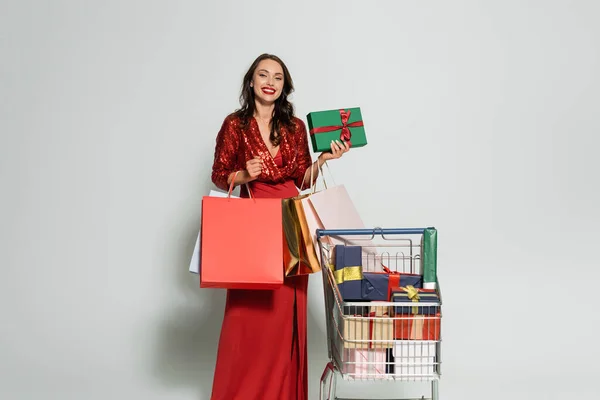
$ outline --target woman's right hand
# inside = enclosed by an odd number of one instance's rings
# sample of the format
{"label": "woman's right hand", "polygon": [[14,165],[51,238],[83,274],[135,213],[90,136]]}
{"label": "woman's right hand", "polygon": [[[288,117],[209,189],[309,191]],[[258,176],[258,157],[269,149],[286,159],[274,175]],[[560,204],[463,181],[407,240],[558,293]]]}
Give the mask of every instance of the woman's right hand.
{"label": "woman's right hand", "polygon": [[257,177],[261,174],[262,170],[263,163],[261,158],[257,156],[256,156],[252,159],[247,161],[246,164],[246,170],[250,179],[253,180],[257,179]]}

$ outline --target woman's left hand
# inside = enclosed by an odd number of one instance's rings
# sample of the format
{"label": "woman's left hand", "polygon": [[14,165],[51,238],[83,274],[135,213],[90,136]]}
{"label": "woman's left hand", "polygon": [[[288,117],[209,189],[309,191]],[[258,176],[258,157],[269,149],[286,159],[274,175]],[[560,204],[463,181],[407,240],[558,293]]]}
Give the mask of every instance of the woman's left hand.
{"label": "woman's left hand", "polygon": [[335,141],[332,141],[331,146],[331,152],[325,152],[321,153],[320,158],[324,161],[341,158],[340,157],[351,149],[347,142],[338,140]]}

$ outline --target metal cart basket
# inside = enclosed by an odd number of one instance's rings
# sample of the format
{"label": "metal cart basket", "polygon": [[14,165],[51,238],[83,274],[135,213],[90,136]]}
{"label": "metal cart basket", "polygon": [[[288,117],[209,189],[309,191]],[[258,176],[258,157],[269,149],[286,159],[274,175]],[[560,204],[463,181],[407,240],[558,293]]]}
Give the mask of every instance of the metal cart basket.
{"label": "metal cart basket", "polygon": [[[441,374],[441,293],[438,281],[435,290],[438,298],[432,300],[421,296],[417,303],[400,303],[389,301],[367,301],[345,302],[338,287],[340,271],[335,271],[335,259],[336,245],[360,246],[362,255],[362,272],[421,275],[421,239],[425,229],[374,229],[316,230],[321,259],[326,317],[327,340],[329,361],[325,368],[320,381],[320,400],[360,400],[356,399],[342,399],[335,396],[338,375],[345,381],[394,381],[404,385],[410,382],[431,382],[431,393],[419,398],[438,400],[438,384]],[[411,400],[406,398],[396,398],[396,400]]]}

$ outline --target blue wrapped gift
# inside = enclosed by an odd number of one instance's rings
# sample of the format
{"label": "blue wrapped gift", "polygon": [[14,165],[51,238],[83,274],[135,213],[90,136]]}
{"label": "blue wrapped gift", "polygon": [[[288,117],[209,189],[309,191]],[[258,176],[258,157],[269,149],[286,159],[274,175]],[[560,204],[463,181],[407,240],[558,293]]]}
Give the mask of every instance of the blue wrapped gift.
{"label": "blue wrapped gift", "polygon": [[388,299],[387,293],[389,282],[389,277],[387,274],[364,272],[363,275],[361,291],[361,299],[367,301],[387,301]]}
{"label": "blue wrapped gift", "polygon": [[354,280],[344,276],[344,271],[347,267],[343,269],[335,271],[336,281],[341,294],[344,301],[388,301],[388,274],[373,273],[367,272],[361,273],[363,279]]}
{"label": "blue wrapped gift", "polygon": [[422,275],[412,274],[402,274],[401,272],[400,277],[399,287],[413,286],[415,288],[422,288],[423,282],[423,277]]}
{"label": "blue wrapped gift", "polygon": [[[406,305],[393,307],[396,315],[401,314],[406,315],[410,314],[429,315],[437,314],[440,310],[439,303],[439,296],[436,290],[417,289],[411,286],[407,286],[392,290],[391,301],[395,303],[405,303]],[[427,306],[421,306],[418,304],[424,302],[433,303],[437,303],[437,305]]]}
{"label": "blue wrapped gift", "polygon": [[353,246],[335,245],[335,271],[334,273],[337,285],[344,301],[388,301],[388,292],[389,274],[362,272],[362,250],[361,246]]}

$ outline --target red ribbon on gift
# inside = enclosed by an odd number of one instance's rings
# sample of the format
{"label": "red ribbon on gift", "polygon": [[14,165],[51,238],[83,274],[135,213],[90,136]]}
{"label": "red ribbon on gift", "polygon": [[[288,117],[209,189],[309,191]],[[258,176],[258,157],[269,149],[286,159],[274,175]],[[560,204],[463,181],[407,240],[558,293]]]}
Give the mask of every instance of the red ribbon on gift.
{"label": "red ribbon on gift", "polygon": [[335,131],[341,129],[340,138],[342,141],[346,141],[350,146],[351,133],[349,128],[354,127],[360,127],[364,126],[363,121],[356,121],[349,124],[348,121],[352,110],[339,109],[342,125],[338,126],[331,126],[317,127],[310,130],[310,135]]}
{"label": "red ribbon on gift", "polygon": [[389,275],[388,288],[388,292],[387,296],[388,300],[391,300],[391,296],[393,288],[398,288],[400,285],[400,279],[401,275],[400,272],[390,270],[389,268],[382,264],[382,267],[383,271]]}
{"label": "red ribbon on gift", "polygon": [[[371,341],[373,340],[374,336],[374,320],[373,318],[377,317],[377,313],[374,311],[370,311],[366,316],[367,318],[368,316],[369,327],[368,338],[367,340],[369,341],[367,345],[368,348],[373,348],[373,344]],[[358,321],[365,316],[359,314],[357,314],[351,315],[356,318],[356,321]],[[388,314],[387,313],[384,313],[380,316],[384,316]],[[384,306],[380,306],[378,307],[382,307]],[[361,331],[362,333],[362,328]]]}

